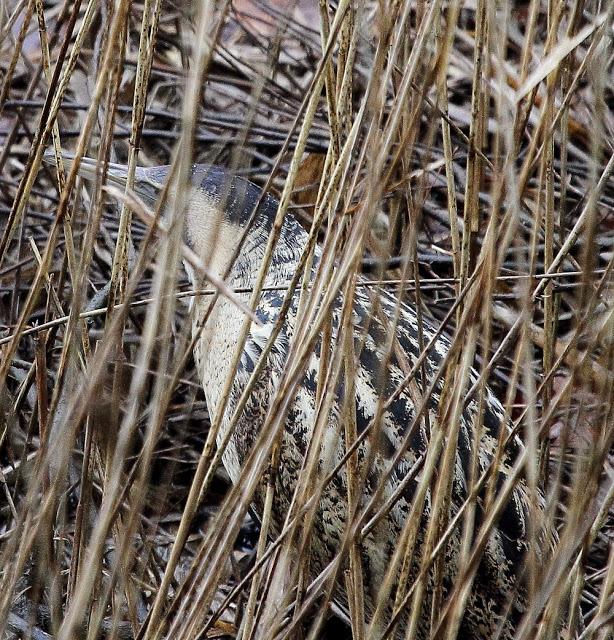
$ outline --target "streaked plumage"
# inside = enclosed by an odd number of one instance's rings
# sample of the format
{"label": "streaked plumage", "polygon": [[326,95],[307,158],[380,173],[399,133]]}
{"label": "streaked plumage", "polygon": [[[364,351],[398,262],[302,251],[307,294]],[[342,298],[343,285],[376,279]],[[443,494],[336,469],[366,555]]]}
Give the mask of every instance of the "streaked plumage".
{"label": "streaked plumage", "polygon": [[[528,548],[528,490],[522,481],[515,488],[484,553],[467,606],[459,637],[474,640],[496,637],[510,639],[525,607],[524,590],[516,578]],[[353,315],[357,371],[355,408],[357,433],[361,433],[374,416],[380,396],[389,397],[420,354],[416,311],[403,304],[396,333],[401,352],[394,350],[384,371],[382,351],[388,339],[388,323],[394,316],[398,301],[388,292],[358,286]],[[195,166],[192,173],[193,191],[184,231],[187,244],[219,273],[223,273],[259,197],[261,189],[218,168]],[[278,533],[288,509],[315,423],[320,344],[310,358],[285,423],[275,497],[273,531]],[[239,479],[241,467],[258,433],[287,360],[298,306],[298,294],[294,299],[288,316],[224,453],[223,462],[233,482]],[[211,415],[217,412],[244,316],[229,300],[218,298],[195,349],[195,358]],[[367,617],[371,616],[382,581],[411,505],[420,470],[390,510],[364,538],[361,547]],[[361,502],[365,505],[375,488],[379,477],[399,448],[422,395],[420,372],[384,413],[381,434],[376,443],[369,439],[359,447],[359,459],[366,460],[370,446],[373,456]],[[312,574],[317,575],[335,555],[348,513],[345,468],[327,487],[320,502],[310,546]],[[218,439],[221,443],[237,402],[270,335],[284,297],[283,289],[263,292],[256,313],[263,326],[252,324],[234,379]],[[277,207],[276,199],[266,195],[226,282],[235,289],[253,286]],[[266,280],[267,285],[286,285],[293,275],[308,235],[289,214],[285,220]],[[474,438],[472,425],[478,408],[476,400],[470,401],[463,415],[459,431],[450,512],[453,516],[465,499]],[[488,390],[478,458],[481,471],[488,466],[495,452],[505,414],[498,400]],[[388,497],[428,449],[430,436],[425,421],[420,420],[404,453],[387,482],[384,497]],[[339,384],[329,423],[334,462],[340,460],[345,451],[343,431],[336,428],[345,389]],[[151,188],[163,186],[169,168],[159,167],[140,171],[135,189],[148,198],[154,198]],[[444,587],[454,583],[460,538],[458,530],[450,540],[445,554]],[[423,365],[427,379],[433,375],[450,346],[446,338],[438,339]],[[430,490],[426,498],[410,577],[416,576],[431,503]],[[498,466],[499,483],[503,483],[522,444],[514,439]],[[426,597],[417,638],[428,636],[430,600]],[[441,382],[429,400],[429,421],[436,421]],[[195,327],[199,325],[210,304],[210,297],[196,302]],[[339,298],[334,305],[332,323],[334,340],[343,302]],[[339,587],[334,596],[341,609],[348,606],[343,587]],[[435,330],[424,320],[422,329],[427,342]],[[256,511],[261,510],[265,494],[260,490],[255,500]],[[478,501],[476,527],[482,518]]]}

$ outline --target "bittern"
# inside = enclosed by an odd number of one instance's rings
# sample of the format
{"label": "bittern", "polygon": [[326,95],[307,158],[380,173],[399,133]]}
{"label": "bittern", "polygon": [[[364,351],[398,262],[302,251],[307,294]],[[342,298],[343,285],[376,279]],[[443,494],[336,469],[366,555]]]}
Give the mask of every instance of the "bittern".
{"label": "bittern", "polygon": [[[450,609],[449,594],[465,597],[457,633],[464,639],[512,638],[528,607],[524,564],[530,549],[538,560],[552,542],[551,533],[535,531],[529,525],[529,515],[544,509],[541,491],[532,492],[513,466],[524,449],[499,401],[488,387],[461,402],[461,411],[444,412],[441,407],[452,406],[440,371],[452,344],[410,305],[359,278],[348,314],[342,291],[330,299],[327,338],[316,338],[286,406],[278,442],[270,534],[278,536],[293,506],[293,496],[301,473],[306,473],[306,456],[316,456],[316,476],[321,479],[335,469],[321,487],[306,543],[309,576],[314,579],[341,554],[349,555],[343,536],[350,521],[361,523],[351,543],[357,545],[366,623],[381,631],[391,622],[395,602],[407,608],[395,617],[397,633],[405,637],[411,610],[420,607],[412,622],[416,639],[430,638],[441,613]],[[193,354],[211,416],[221,416],[217,446],[225,446],[222,461],[233,483],[241,483],[242,468],[265,424],[280,386],[301,318],[301,286],[295,287],[278,333],[274,328],[281,312],[289,284],[296,273],[310,235],[291,214],[286,214],[270,259],[265,283],[245,340],[240,343],[245,314],[227,298],[198,298],[194,312],[194,331],[199,332]],[[234,290],[249,291],[255,286],[279,203],[254,184],[219,167],[194,164],[191,171],[184,230],[185,243]],[[137,169],[133,191],[153,207],[170,174],[170,166]],[[349,341],[352,364],[351,381],[346,379],[347,366],[337,366],[338,379],[329,385],[326,373],[333,371],[333,346],[349,323],[353,334]],[[353,448],[355,471],[362,483],[351,515],[348,506],[348,431],[363,439]],[[343,559],[332,598],[337,609],[347,613],[350,605],[343,574],[350,561]],[[473,571],[459,565],[465,532],[470,543],[483,540]],[[489,532],[480,538],[481,525],[488,520],[487,505],[494,505],[502,490],[509,491]],[[438,559],[428,565],[423,559],[440,540],[427,540],[428,531],[448,534]],[[316,246],[305,277],[313,285],[324,256]],[[264,478],[253,499],[254,512],[261,515],[265,502],[266,483]],[[114,182],[125,185],[126,167],[112,165],[109,174]],[[315,455],[311,443],[316,425],[324,420],[325,427]],[[421,579],[423,599],[417,603],[407,596],[417,579]],[[191,268],[187,271],[195,287],[202,285],[202,277]],[[465,386],[477,385],[478,373],[470,368]],[[237,417],[232,416],[246,388],[250,391]],[[95,164],[85,159],[81,173],[92,175]],[[454,447],[447,469],[443,469],[446,447]],[[466,593],[455,584],[462,579],[472,584]],[[489,471],[488,480],[477,486],[478,479]],[[233,368],[233,353],[241,353]],[[422,360],[423,346],[431,344]]]}

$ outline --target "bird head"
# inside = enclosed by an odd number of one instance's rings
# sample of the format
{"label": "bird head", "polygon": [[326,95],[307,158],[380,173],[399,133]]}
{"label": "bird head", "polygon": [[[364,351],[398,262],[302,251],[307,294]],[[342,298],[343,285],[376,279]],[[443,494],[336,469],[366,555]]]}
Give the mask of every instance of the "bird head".
{"label": "bird head", "polygon": [[[264,247],[277,210],[278,200],[268,195],[262,196],[262,189],[244,178],[234,175],[224,168],[212,165],[195,164],[191,166],[185,211],[184,240],[188,247],[195,253],[219,275],[223,275],[235,256],[236,251],[249,225],[248,245]],[[163,190],[167,189],[167,196],[162,213],[162,220],[168,222],[172,217],[169,203],[175,202],[173,196],[176,189],[171,172],[171,165],[150,167],[136,167],[133,191],[149,208],[154,209]],[[107,183],[123,190],[126,186],[128,169],[125,165],[108,163]],[[85,179],[94,180],[99,169],[97,161],[90,158],[82,158],[78,172]],[[69,163],[73,161],[73,156],[64,153],[64,159]]]}

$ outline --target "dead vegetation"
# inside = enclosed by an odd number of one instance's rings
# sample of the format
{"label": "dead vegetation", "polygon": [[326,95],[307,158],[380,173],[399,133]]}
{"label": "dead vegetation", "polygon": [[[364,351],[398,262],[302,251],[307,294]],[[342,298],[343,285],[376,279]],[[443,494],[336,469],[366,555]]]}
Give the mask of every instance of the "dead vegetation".
{"label": "dead vegetation", "polygon": [[[612,278],[614,255],[614,3],[591,0],[359,1],[245,0],[193,3],[12,0],[0,6],[0,637],[48,638],[251,638],[267,599],[271,562],[284,557],[288,536],[276,542],[259,535],[240,485],[232,490],[210,439],[205,399],[191,359],[189,304],[193,296],[172,243],[159,238],[132,210],[129,200],[104,188],[105,163],[174,164],[181,179],[192,162],[217,163],[268,187],[334,257],[334,274],[363,273],[417,307],[456,343],[445,378],[451,402],[463,403],[466,393],[455,394],[455,370],[474,349],[480,395],[486,380],[502,402],[527,448],[524,475],[546,487],[548,508],[535,529],[554,522],[560,539],[546,567],[529,558],[527,570],[535,578],[534,613],[555,616],[579,601],[584,622],[581,640],[611,638],[614,621],[614,332]],[[366,637],[359,610],[353,610],[348,628],[332,630],[327,606],[302,583],[301,600],[281,635]],[[41,161],[46,148],[98,158],[101,180],[85,186],[75,172]],[[518,638],[552,638],[545,626],[519,629]],[[343,283],[331,276],[321,294]],[[349,587],[359,579],[348,570]],[[327,335],[325,316],[318,327]]]}

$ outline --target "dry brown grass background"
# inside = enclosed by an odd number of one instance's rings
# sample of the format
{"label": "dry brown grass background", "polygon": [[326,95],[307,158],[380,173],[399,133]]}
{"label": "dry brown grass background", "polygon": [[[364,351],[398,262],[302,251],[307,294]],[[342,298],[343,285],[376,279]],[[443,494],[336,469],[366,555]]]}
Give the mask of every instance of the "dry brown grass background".
{"label": "dry brown grass background", "polygon": [[[264,570],[252,581],[255,555],[265,570],[272,548],[250,518],[239,487],[233,491],[208,439],[209,416],[191,358],[188,314],[192,291],[174,253],[116,196],[42,160],[45,149],[66,150],[108,161],[154,165],[176,162],[181,173],[192,161],[224,165],[281,195],[308,230],[318,217],[320,241],[347,223],[346,242],[334,247],[336,260],[396,291],[453,337],[462,312],[470,309],[471,329],[455,357],[475,348],[475,364],[505,405],[528,449],[527,474],[547,486],[548,516],[560,531],[560,542],[543,574],[550,576],[549,607],[579,600],[586,627],[581,639],[611,637],[614,620],[614,465],[614,332],[612,278],[614,255],[614,3],[596,0],[323,2],[280,0],[101,2],[11,0],[0,2],[0,588],[0,637],[67,638],[247,637],[268,589]],[[324,606],[295,622],[307,638],[333,634]],[[348,231],[363,224],[359,241]]]}

